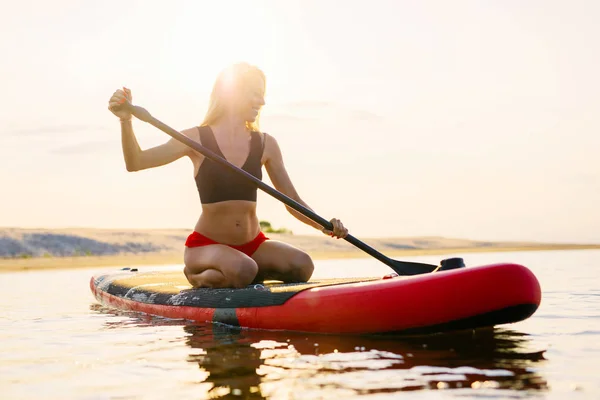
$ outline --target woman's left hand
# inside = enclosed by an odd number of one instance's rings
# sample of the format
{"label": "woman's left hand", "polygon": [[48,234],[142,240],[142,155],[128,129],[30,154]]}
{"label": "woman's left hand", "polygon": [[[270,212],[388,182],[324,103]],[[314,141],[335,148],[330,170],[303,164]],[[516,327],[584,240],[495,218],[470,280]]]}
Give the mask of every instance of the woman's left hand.
{"label": "woman's left hand", "polygon": [[344,227],[342,223],[339,219],[334,218],[330,221],[333,226],[333,231],[323,228],[322,231],[325,234],[334,237],[341,238],[345,238],[348,234],[348,229]]}

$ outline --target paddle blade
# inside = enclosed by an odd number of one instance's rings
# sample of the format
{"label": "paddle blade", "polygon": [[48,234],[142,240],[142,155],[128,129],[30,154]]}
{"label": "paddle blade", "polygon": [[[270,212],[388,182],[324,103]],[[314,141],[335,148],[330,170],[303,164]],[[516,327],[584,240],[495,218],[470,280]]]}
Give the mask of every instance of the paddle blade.
{"label": "paddle blade", "polygon": [[424,274],[433,272],[439,267],[431,264],[422,263],[393,260],[390,259],[391,263],[390,267],[397,273],[400,275],[407,276]]}

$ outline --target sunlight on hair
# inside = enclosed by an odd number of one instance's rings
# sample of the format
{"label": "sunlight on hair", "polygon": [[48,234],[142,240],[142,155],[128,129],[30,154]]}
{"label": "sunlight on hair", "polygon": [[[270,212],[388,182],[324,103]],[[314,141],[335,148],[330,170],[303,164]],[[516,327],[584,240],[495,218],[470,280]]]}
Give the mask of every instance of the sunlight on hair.
{"label": "sunlight on hair", "polygon": [[229,95],[233,93],[236,89],[236,85],[237,81],[234,69],[230,66],[221,71],[221,75],[219,78],[219,83],[220,87],[219,90],[225,95]]}
{"label": "sunlight on hair", "polygon": [[[246,90],[259,83],[265,84],[266,78],[263,71],[258,67],[245,62],[239,62],[230,65],[221,70],[216,79],[210,96],[210,100],[206,114],[202,123],[202,126],[215,124],[223,115],[225,108],[225,104],[230,100],[230,96],[236,96],[236,92],[240,90]],[[260,130],[260,126],[259,122],[260,116],[260,110],[255,120],[251,122],[246,123],[247,128],[254,131]],[[263,95],[265,89],[262,86]]]}

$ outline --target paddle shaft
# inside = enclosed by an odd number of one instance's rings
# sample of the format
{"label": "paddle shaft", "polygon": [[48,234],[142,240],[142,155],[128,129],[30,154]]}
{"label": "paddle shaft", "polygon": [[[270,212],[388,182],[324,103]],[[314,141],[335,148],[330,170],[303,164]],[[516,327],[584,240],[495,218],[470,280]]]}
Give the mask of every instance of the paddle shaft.
{"label": "paddle shaft", "polygon": [[[165,124],[151,115],[148,111],[141,107],[132,105],[127,102],[119,107],[126,108],[137,118],[152,125],[215,162],[240,174],[252,182],[260,189],[307,217],[329,230],[334,230],[331,223],[304,206],[289,197],[266,184],[251,174],[244,170],[235,166],[215,153],[193,140]],[[343,239],[387,265],[400,275],[410,275],[429,272],[437,266],[426,264],[400,261],[391,259],[353,236],[349,234]]]}

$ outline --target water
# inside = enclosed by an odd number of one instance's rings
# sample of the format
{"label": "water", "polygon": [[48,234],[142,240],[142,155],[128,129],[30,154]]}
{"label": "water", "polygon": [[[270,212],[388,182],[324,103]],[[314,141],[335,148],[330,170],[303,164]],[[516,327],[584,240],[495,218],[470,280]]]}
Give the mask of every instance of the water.
{"label": "water", "polygon": [[[530,319],[519,323],[478,331],[420,337],[351,337],[236,330],[217,325],[189,323],[112,310],[100,306],[91,295],[88,285],[90,276],[101,269],[21,272],[0,274],[0,398],[5,399],[43,398],[48,399],[122,399],[207,398],[340,399],[345,398],[386,399],[408,394],[415,398],[475,398],[600,399],[600,376],[597,371],[600,352],[600,251],[585,251],[493,253],[463,255],[468,266],[511,260],[529,266],[539,279],[543,290],[542,306]],[[390,271],[374,259],[320,261],[316,263],[315,277],[384,275]],[[411,259],[438,263],[438,255]]]}

